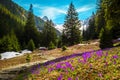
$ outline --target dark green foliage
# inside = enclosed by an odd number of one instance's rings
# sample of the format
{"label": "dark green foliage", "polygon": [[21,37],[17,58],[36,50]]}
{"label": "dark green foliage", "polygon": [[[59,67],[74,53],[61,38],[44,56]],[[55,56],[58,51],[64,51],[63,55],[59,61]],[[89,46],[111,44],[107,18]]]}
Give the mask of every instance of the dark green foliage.
{"label": "dark green foliage", "polygon": [[39,39],[40,35],[40,34],[37,29],[35,25],[35,22],[33,13],[31,12],[32,10],[31,11],[32,7],[30,5],[30,10],[29,11],[27,20],[24,31],[24,43],[25,41],[26,45],[31,38],[34,42],[36,47],[38,47],[38,45],[40,42],[39,43],[40,37]]}
{"label": "dark green foliage", "polygon": [[100,47],[101,49],[113,47],[112,38],[112,37],[109,31],[106,30],[102,28],[100,34]]}
{"label": "dark green foliage", "polygon": [[49,20],[45,23],[44,28],[42,32],[42,40],[41,45],[46,47],[50,46],[49,45],[51,41],[56,47],[57,43],[57,36],[54,26],[53,28],[53,24],[51,20],[49,22]]}
{"label": "dark green foliage", "polygon": [[31,61],[31,57],[30,54],[27,54],[26,58],[26,62],[29,63]]}
{"label": "dark green foliage", "polygon": [[20,46],[18,42],[18,40],[15,34],[13,33],[15,32],[10,32],[12,33],[8,35],[3,37],[0,41],[0,52],[11,51],[19,51],[20,50]]}
{"label": "dark green foliage", "polygon": [[90,18],[89,21],[89,25],[87,29],[85,31],[83,28],[83,40],[90,40],[98,38],[97,37],[97,33],[95,29],[96,29],[95,22],[95,17],[94,12],[93,14]]}
{"label": "dark green foliage", "polygon": [[[99,6],[100,10],[99,8],[97,12],[97,16],[96,20],[97,24],[99,24],[103,23],[104,24],[101,24],[105,26],[101,27],[105,29],[99,34],[101,35],[100,40],[101,38],[100,42],[100,46],[101,48],[112,47],[113,43],[112,44],[112,40],[120,37],[120,29],[119,25],[120,27],[120,21],[119,23],[120,19],[120,10],[119,6],[120,4],[120,0],[111,0],[113,1],[109,0],[100,0],[100,4]],[[97,27],[100,26],[102,25],[97,25]],[[99,15],[100,13],[100,17]]]}
{"label": "dark green foliage", "polygon": [[16,17],[18,16],[13,15],[9,10],[0,4],[0,19],[2,19],[0,22],[0,38],[1,38],[5,35],[9,34],[11,31],[12,30],[16,31],[15,32],[16,35],[17,33],[17,37],[20,38],[21,34],[21,33],[23,30],[23,25],[24,25],[22,21],[18,18]]}
{"label": "dark green foliage", "polygon": [[49,50],[54,49],[55,49],[55,46],[53,42],[50,42],[48,48]]}
{"label": "dark green foliage", "polygon": [[120,0],[115,0],[109,1],[111,0],[106,0],[102,3],[104,4],[106,10],[105,11],[105,18],[107,23],[110,23],[106,26],[110,26],[108,27],[112,28],[113,33],[112,31],[113,40],[114,39],[119,38],[120,36],[120,10],[119,6],[120,4]]}
{"label": "dark green foliage", "polygon": [[63,47],[62,45],[62,51],[68,50],[66,49],[68,48],[64,45]]}
{"label": "dark green foliage", "polygon": [[58,41],[57,47],[60,48],[62,47],[62,38],[60,37],[59,36]]}
{"label": "dark green foliage", "polygon": [[11,50],[15,51],[19,51],[20,50],[20,46],[17,38],[14,32],[12,31],[10,35],[11,42],[12,46],[13,49]]}
{"label": "dark green foliage", "polygon": [[28,49],[32,51],[35,49],[35,45],[32,39],[28,42]]}
{"label": "dark green foliage", "polygon": [[97,7],[97,11],[95,17],[95,23],[96,29],[95,29],[97,33],[97,36],[99,36],[101,29],[105,27],[106,25],[105,16],[104,18],[105,14],[104,7],[102,6],[103,0],[98,0]]}
{"label": "dark green foliage", "polygon": [[0,52],[11,51],[12,50],[12,46],[11,42],[10,37],[8,34],[7,36],[5,36],[1,39],[0,44]]}
{"label": "dark green foliage", "polygon": [[80,22],[78,18],[78,14],[75,9],[73,4],[71,3],[68,10],[65,21],[64,26],[65,29],[63,30],[62,39],[63,44],[68,45],[73,45],[79,43],[81,38],[80,37],[80,29],[79,31],[80,26]]}

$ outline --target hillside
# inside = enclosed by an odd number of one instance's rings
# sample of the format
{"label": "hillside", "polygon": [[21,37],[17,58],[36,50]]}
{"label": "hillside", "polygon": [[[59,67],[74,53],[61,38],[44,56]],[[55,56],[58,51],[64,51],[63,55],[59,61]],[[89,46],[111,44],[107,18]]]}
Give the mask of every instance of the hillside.
{"label": "hillside", "polygon": [[[11,79],[17,75],[17,80],[21,79],[22,80],[32,79],[39,80],[46,80],[44,79],[53,80],[69,80],[67,79],[74,80],[85,79],[85,80],[89,78],[90,80],[97,79],[114,79],[118,80],[120,79],[119,70],[120,64],[119,60],[120,54],[120,47],[115,47],[103,50],[99,50],[98,43],[93,43],[93,42],[89,44],[81,44],[68,47],[66,51],[61,51],[61,49],[60,48],[52,50],[44,51],[37,50],[35,51],[31,54],[32,58],[31,62],[28,65],[25,60],[26,56],[26,55],[14,58],[3,60],[0,61],[2,65],[1,68],[0,77],[2,80],[2,77]],[[6,74],[8,73],[9,75]],[[25,73],[24,71],[25,69]],[[10,74],[11,73],[13,74]],[[112,73],[114,74],[111,74]],[[4,77],[5,76],[7,77]]]}
{"label": "hillside", "polygon": [[[23,8],[17,4],[15,3],[11,0],[0,0],[0,4],[6,8],[6,9],[10,11],[10,13],[17,17],[19,19],[23,22],[25,22],[26,21],[28,12]],[[36,26],[39,31],[43,30],[45,21],[39,17],[35,15],[33,16],[35,16],[35,20]],[[57,34],[60,35],[61,33],[56,29]]]}
{"label": "hillside", "polygon": [[[27,13],[28,13],[25,9],[21,7],[17,4],[15,3],[11,0],[0,0],[0,4],[4,6],[13,14],[19,18],[23,21],[26,21],[27,17]],[[35,20],[37,28],[42,30],[43,29],[44,21],[39,17],[35,16]]]}

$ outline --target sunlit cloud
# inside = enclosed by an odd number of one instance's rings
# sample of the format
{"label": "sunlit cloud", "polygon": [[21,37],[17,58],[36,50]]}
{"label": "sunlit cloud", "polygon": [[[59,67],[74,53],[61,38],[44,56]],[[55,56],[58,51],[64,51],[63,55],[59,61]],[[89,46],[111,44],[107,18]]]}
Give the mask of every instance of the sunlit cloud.
{"label": "sunlit cloud", "polygon": [[85,12],[90,10],[94,8],[96,6],[94,5],[86,5],[84,6],[83,6],[77,9],[77,12]]}
{"label": "sunlit cloud", "polygon": [[66,14],[66,10],[58,9],[60,8],[50,7],[46,7],[42,12],[41,16],[46,16],[50,19],[56,19],[57,17],[57,16],[61,15]]}

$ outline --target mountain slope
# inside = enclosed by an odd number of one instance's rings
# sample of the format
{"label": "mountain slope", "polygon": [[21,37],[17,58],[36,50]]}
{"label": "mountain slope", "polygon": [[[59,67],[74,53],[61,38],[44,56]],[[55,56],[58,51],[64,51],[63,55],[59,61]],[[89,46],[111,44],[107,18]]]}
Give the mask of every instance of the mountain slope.
{"label": "mountain slope", "polygon": [[[26,21],[28,12],[23,8],[19,6],[19,5],[15,3],[11,0],[0,0],[0,4],[7,8],[10,12],[19,18],[23,21]],[[36,26],[37,28],[42,30],[43,29],[44,21],[39,17],[35,16],[35,20]]]}
{"label": "mountain slope", "polygon": [[[26,22],[28,12],[23,8],[17,4],[15,3],[11,0],[0,0],[0,4],[6,8],[13,14],[19,18],[17,19],[19,19],[23,22]],[[36,26],[39,31],[42,31],[43,30],[45,21],[39,17],[35,16],[35,20]],[[57,29],[56,31],[59,36],[60,34],[60,33]],[[26,23],[24,23],[24,24],[25,24]]]}

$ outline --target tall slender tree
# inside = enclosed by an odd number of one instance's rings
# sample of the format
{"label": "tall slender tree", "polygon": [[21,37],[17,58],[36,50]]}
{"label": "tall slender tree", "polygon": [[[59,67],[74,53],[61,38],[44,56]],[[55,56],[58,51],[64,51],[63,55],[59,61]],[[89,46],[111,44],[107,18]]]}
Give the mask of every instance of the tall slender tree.
{"label": "tall slender tree", "polygon": [[80,42],[80,35],[81,37],[80,33],[80,29],[79,31],[80,26],[80,22],[78,18],[78,13],[76,11],[74,6],[72,2],[71,3],[68,10],[65,21],[64,26],[64,28],[62,36],[63,36],[62,39],[63,44],[72,45],[76,44]]}
{"label": "tall slender tree", "polygon": [[96,29],[95,29],[97,33],[97,35],[98,37],[102,28],[105,28],[106,24],[105,20],[105,16],[104,18],[105,14],[104,7],[102,6],[103,4],[103,0],[98,0],[97,5],[97,10],[95,18],[95,23]]}
{"label": "tall slender tree", "polygon": [[26,23],[24,32],[24,36],[25,44],[28,44],[28,40],[29,41],[32,39],[34,42],[36,47],[38,47],[39,41],[39,33],[35,25],[34,14],[33,16],[33,11],[32,7],[33,7],[31,3],[30,8],[28,14],[27,22]]}
{"label": "tall slender tree", "polygon": [[58,45],[56,44],[57,36],[54,26],[53,28],[53,24],[52,20],[47,20],[45,24],[44,23],[44,28],[42,32],[42,40],[41,45],[44,46],[48,47],[51,41],[54,45]]}

